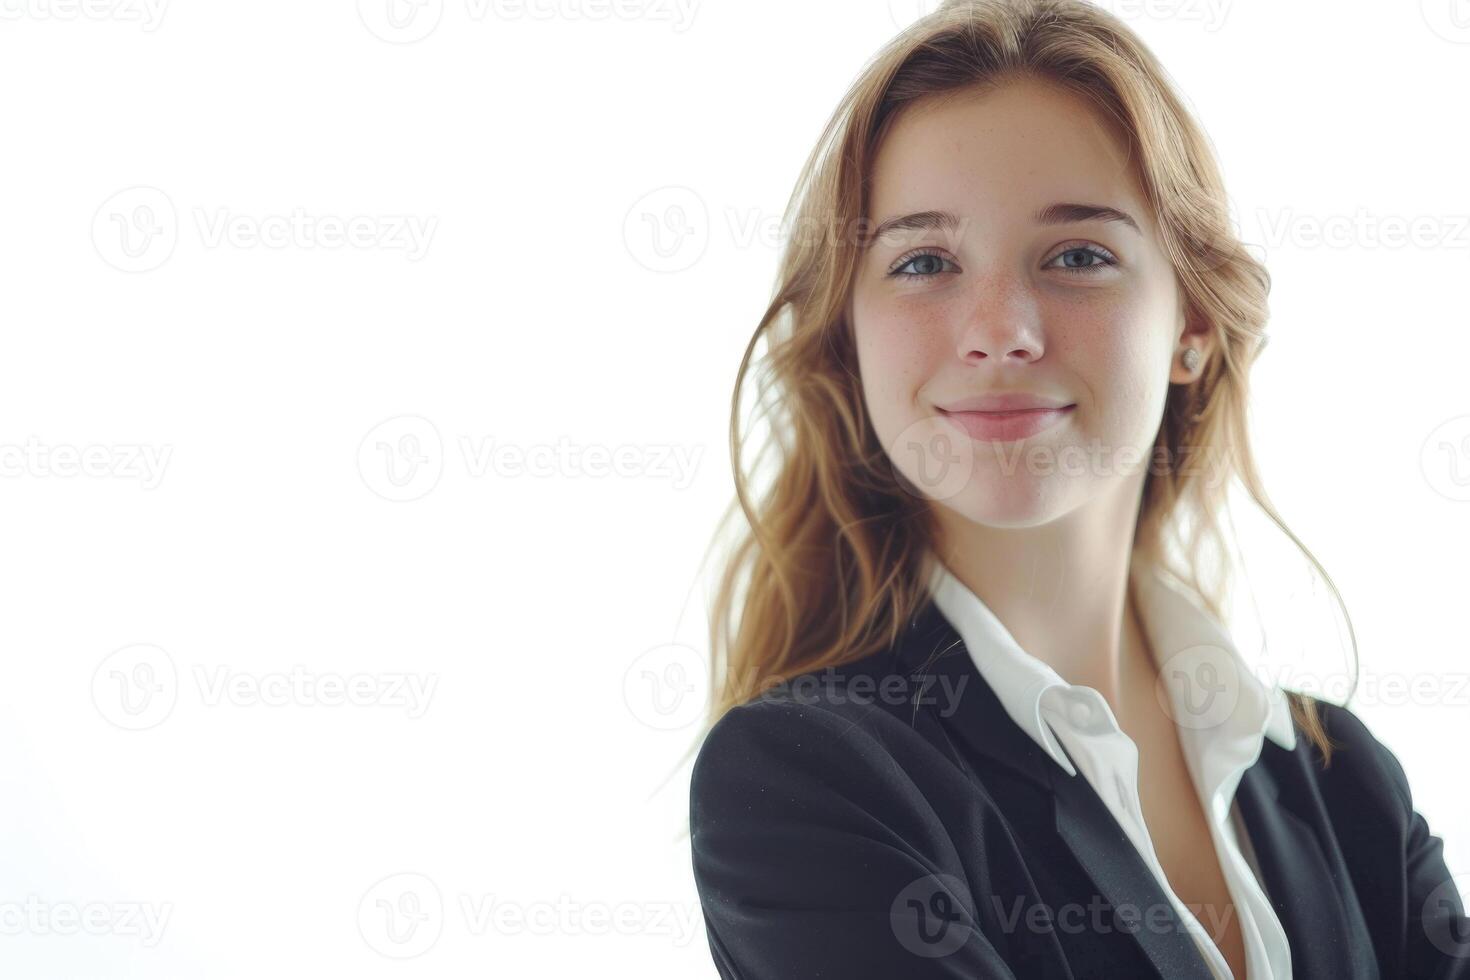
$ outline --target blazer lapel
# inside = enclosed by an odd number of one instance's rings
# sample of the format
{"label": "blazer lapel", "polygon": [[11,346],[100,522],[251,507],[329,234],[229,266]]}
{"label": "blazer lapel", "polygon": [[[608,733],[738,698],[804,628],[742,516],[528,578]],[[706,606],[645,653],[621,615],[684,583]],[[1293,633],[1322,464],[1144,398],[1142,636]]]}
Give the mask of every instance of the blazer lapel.
{"label": "blazer lapel", "polygon": [[1296,793],[1284,792],[1272,768],[1292,761],[1294,754],[1267,740],[1259,759],[1243,776],[1236,794],[1270,901],[1289,939],[1294,977],[1303,980],[1318,978],[1376,978],[1380,976],[1371,948],[1364,942],[1353,942],[1351,938],[1369,935],[1362,911],[1348,880],[1344,860],[1334,846],[1329,857],[1309,815],[1310,809]]}
{"label": "blazer lapel", "polygon": [[995,694],[977,670],[964,642],[931,600],[915,616],[900,648],[899,667],[909,676],[911,689],[927,693],[928,703],[972,752],[1011,770],[1037,788],[1043,809],[1049,809],[1059,837],[1091,879],[1101,902],[1113,908],[1123,906],[1127,914],[1111,921],[1112,927],[1131,935],[1163,979],[1172,980],[1212,980],[1212,973],[1150,868],[1083,775],[1070,776],[1009,718]]}

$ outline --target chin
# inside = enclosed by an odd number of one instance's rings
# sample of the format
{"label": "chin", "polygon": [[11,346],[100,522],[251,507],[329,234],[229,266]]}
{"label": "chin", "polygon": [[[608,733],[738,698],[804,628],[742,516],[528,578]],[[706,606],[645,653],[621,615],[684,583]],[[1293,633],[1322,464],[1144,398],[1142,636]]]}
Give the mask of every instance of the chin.
{"label": "chin", "polygon": [[977,471],[974,483],[963,491],[937,503],[970,522],[988,527],[1022,529],[1045,525],[1059,518],[1072,509],[1072,489],[1065,478],[1055,474],[1042,476],[1017,473],[1007,476],[985,475]]}

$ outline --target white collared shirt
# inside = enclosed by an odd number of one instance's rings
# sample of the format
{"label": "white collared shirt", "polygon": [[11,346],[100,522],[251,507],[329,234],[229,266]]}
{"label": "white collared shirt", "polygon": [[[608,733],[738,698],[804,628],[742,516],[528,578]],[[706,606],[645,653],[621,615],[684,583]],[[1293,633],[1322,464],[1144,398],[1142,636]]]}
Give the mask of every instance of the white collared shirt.
{"label": "white collared shirt", "polygon": [[[1180,745],[1205,812],[1235,910],[1245,949],[1248,980],[1289,980],[1292,974],[1288,940],[1261,885],[1260,874],[1234,794],[1243,774],[1258,759],[1265,736],[1288,750],[1296,746],[1289,705],[1280,686],[1264,684],[1239,654],[1223,626],[1184,588],[1139,557],[1130,568],[1144,630],[1153,649],[1180,734]],[[929,586],[938,608],[960,635],[979,672],[1011,718],[1071,776],[1080,768],[1152,870],[1217,980],[1237,980],[1206,928],[1174,892],[1157,857],[1140,808],[1137,746],[1118,724],[1110,705],[1096,688],[1066,683],[1048,664],[1023,651],[992,610],[931,552],[935,567]]]}

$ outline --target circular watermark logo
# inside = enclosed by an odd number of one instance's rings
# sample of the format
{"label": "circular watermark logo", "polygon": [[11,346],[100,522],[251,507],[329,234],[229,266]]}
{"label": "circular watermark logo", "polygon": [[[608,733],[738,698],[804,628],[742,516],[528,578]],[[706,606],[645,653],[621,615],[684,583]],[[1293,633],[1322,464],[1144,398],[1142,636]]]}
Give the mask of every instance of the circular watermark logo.
{"label": "circular watermark logo", "polygon": [[444,923],[443,901],[437,885],[425,875],[414,873],[399,873],[383,878],[367,890],[359,903],[358,914],[359,931],[366,943],[379,954],[394,959],[412,958],[427,952],[439,939]]}
{"label": "circular watermark logo", "polygon": [[1445,421],[1435,428],[1426,439],[1421,449],[1420,459],[1421,471],[1431,488],[1448,499],[1459,502],[1470,501],[1470,415],[1463,415]]}
{"label": "circular watermark logo", "polygon": [[952,954],[963,946],[971,934],[973,928],[965,921],[968,917],[957,896],[968,893],[964,885],[956,876],[940,874],[921,877],[908,885],[895,897],[890,910],[890,922],[894,935],[905,949],[922,958],[938,958]]}
{"label": "circular watermark logo", "polygon": [[1470,959],[1470,922],[1464,914],[1464,896],[1470,895],[1470,873],[1460,873],[1436,886],[1427,896],[1420,910],[1421,919],[1427,938],[1440,951],[1457,959]]}
{"label": "circular watermark logo", "polygon": [[675,272],[687,270],[699,261],[707,249],[711,233],[707,207],[699,195],[688,187],[672,186],[654,190],[643,196],[629,209],[624,221],[624,240],[629,253],[640,265],[654,272]]}
{"label": "circular watermark logo", "polygon": [[440,22],[443,12],[443,0],[358,0],[357,4],[359,19],[373,35],[386,42],[397,44],[413,43],[423,39],[433,32]]}
{"label": "circular watermark logo", "polygon": [[933,500],[949,500],[969,486],[975,471],[975,442],[941,416],[932,414],[907,426],[893,441],[887,453],[898,486],[917,496]]}
{"label": "circular watermark logo", "polygon": [[168,195],[158,188],[149,186],[134,186],[117,192],[100,205],[93,217],[91,233],[94,246],[102,259],[115,268],[125,272],[145,272],[161,266],[172,254],[178,241],[178,223],[176,211]]}
{"label": "circular watermark logo", "polygon": [[642,723],[658,730],[672,730],[685,727],[703,717],[708,707],[709,672],[705,657],[686,644],[670,643],[651,648],[637,657],[624,674],[623,695],[629,711]]}
{"label": "circular watermark logo", "polygon": [[1170,655],[1160,663],[1155,683],[1156,697],[1167,715],[1180,727],[1199,730],[1218,727],[1232,716],[1240,702],[1243,678],[1238,664],[1228,651],[1209,643],[1186,648]]}
{"label": "circular watermark logo", "polygon": [[1461,44],[1470,43],[1470,0],[1421,0],[1420,4],[1422,17],[1431,30],[1439,37],[1452,43]]}
{"label": "circular watermark logo", "polygon": [[389,501],[401,502],[419,499],[434,489],[440,478],[444,465],[443,443],[436,426],[429,420],[419,416],[406,415],[389,419],[376,426],[365,435],[358,448],[358,468],[364,484],[377,495]]}
{"label": "circular watermark logo", "polygon": [[92,680],[92,694],[94,705],[104,718],[118,727],[130,730],[144,730],[158,725],[170,715],[177,701],[179,684],[175,665],[167,652],[153,644],[135,644],[118,649],[103,659],[94,672]]}

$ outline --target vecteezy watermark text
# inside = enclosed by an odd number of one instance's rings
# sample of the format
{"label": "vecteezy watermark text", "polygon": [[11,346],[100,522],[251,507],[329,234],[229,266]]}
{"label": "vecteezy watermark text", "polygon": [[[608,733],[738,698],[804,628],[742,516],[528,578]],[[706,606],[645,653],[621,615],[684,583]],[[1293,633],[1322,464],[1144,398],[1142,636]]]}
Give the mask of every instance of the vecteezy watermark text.
{"label": "vecteezy watermark text", "polygon": [[[222,664],[193,664],[191,674],[201,704],[206,708],[344,708],[399,709],[411,720],[425,715],[437,688],[438,675],[388,671],[360,671],[349,674],[309,670],[299,663],[284,671],[246,671]],[[177,667],[168,652],[152,644],[135,644],[116,650],[101,661],[92,677],[92,697],[99,714],[116,726],[132,731],[155,727],[170,716],[179,699],[181,685]]]}
{"label": "vecteezy watermark text", "polygon": [[138,480],[143,489],[155,489],[161,482],[173,449],[171,445],[156,446],[145,444],[90,444],[81,446],[63,443],[44,443],[31,434],[23,444],[0,443],[0,478],[69,478],[79,476]]}
{"label": "vecteezy watermark text", "polygon": [[34,894],[21,901],[0,901],[0,936],[70,936],[82,933],[93,936],[112,936],[137,938],[144,947],[153,947],[160,941],[173,909],[173,903],[97,901],[47,901]]}
{"label": "vecteezy watermark text", "polygon": [[[554,443],[525,444],[486,436],[460,435],[457,441],[459,467],[471,478],[650,479],[667,481],[680,491],[692,483],[704,446],[698,445],[624,443],[614,446],[575,443],[563,436]],[[384,499],[399,502],[420,499],[436,487],[450,458],[437,426],[426,417],[407,415],[386,420],[370,429],[358,445],[358,469],[365,486]]]}
{"label": "vecteezy watermark text", "polygon": [[74,21],[80,19],[94,21],[113,21],[121,23],[138,23],[144,32],[152,32],[161,24],[168,0],[0,0],[0,21]]}
{"label": "vecteezy watermark text", "polygon": [[[282,212],[245,212],[226,207],[194,207],[191,212],[199,244],[206,249],[338,250],[400,252],[410,261],[418,261],[426,255],[438,226],[438,216],[407,214],[335,214],[297,206]],[[172,199],[159,188],[141,185],[118,191],[101,204],[93,216],[91,234],[97,253],[111,266],[125,272],[146,272],[160,267],[174,254],[180,235],[180,219]]]}
{"label": "vecteezy watermark text", "polygon": [[[671,940],[675,946],[686,947],[698,936],[702,922],[697,904],[662,901],[619,901],[580,900],[563,892],[555,898],[532,898],[462,892],[456,894],[461,930],[474,938],[487,935],[538,936],[602,935],[647,936]],[[357,913],[360,934],[367,945],[382,956],[396,960],[417,957],[432,949],[453,917],[437,883],[426,875],[405,871],[385,877],[368,888],[359,901]]]}

